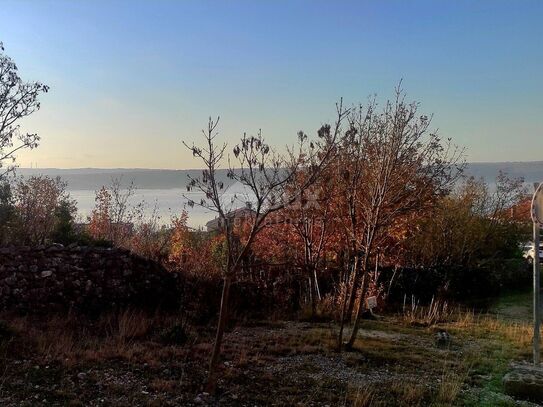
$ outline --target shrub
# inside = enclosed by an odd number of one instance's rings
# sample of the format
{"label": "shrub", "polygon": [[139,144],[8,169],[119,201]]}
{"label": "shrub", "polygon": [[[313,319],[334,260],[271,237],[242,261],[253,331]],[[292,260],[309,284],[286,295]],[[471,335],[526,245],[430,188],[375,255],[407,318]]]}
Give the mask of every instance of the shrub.
{"label": "shrub", "polygon": [[22,244],[35,245],[43,244],[52,239],[56,236],[67,240],[73,229],[73,221],[76,211],[76,205],[66,190],[67,184],[58,177],[52,178],[45,176],[33,176],[26,179],[20,179],[15,185],[13,192],[15,215],[14,228],[16,232],[14,234]]}

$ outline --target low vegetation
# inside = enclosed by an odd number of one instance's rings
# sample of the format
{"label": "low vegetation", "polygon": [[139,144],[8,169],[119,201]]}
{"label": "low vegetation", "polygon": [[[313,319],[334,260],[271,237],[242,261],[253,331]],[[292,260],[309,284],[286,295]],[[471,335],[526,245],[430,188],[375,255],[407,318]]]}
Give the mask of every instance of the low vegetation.
{"label": "low vegetation", "polygon": [[[176,315],[146,313],[136,310],[127,310],[91,319],[61,316],[42,318],[3,313],[0,331],[0,356],[3,368],[0,381],[0,400],[3,405],[119,405],[199,405],[207,403],[225,405],[333,405],[358,406],[481,405],[519,405],[516,401],[504,395],[501,380],[510,360],[527,357],[530,352],[530,325],[525,321],[506,321],[498,316],[454,309],[441,315],[435,323],[429,323],[422,311],[420,320],[403,313],[365,321],[355,343],[353,352],[337,353],[335,346],[339,326],[335,323],[314,323],[276,320],[267,322],[249,320],[228,327],[223,348],[223,360],[219,367],[220,378],[214,399],[203,391],[202,385],[207,373],[206,359],[212,347],[213,331],[209,326],[194,326]],[[442,344],[436,340],[436,332],[447,332],[450,339]]]}

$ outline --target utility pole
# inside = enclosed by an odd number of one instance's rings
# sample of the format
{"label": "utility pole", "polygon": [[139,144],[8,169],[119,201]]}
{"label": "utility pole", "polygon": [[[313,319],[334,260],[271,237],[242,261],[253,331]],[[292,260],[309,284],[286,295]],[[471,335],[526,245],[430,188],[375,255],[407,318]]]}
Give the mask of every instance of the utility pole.
{"label": "utility pole", "polygon": [[534,243],[534,252],[533,271],[534,297],[533,301],[534,315],[534,334],[533,347],[534,345],[533,354],[534,364],[539,366],[540,360],[540,303],[541,299],[540,292],[540,261],[539,257],[540,235],[540,230],[538,221],[533,223]]}
{"label": "utility pole", "polygon": [[532,200],[531,211],[532,209],[533,232],[534,249],[533,270],[533,314],[534,324],[533,347],[533,363],[537,366],[540,362],[540,349],[541,335],[540,331],[541,319],[540,315],[541,307],[540,280],[541,271],[540,264],[540,226],[543,222],[543,183],[539,184],[534,184],[535,192]]}

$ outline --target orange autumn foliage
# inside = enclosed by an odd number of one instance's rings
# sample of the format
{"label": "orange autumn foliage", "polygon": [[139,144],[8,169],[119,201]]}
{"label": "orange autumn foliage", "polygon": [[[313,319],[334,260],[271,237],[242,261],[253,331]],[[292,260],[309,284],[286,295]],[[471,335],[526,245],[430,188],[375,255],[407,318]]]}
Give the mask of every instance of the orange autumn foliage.
{"label": "orange autumn foliage", "polygon": [[224,250],[224,238],[219,235],[211,237],[204,232],[191,230],[187,225],[188,215],[185,210],[177,217],[172,218],[171,233],[169,243],[169,250],[168,263],[172,268],[182,270],[190,274],[197,275],[200,277],[215,277],[221,274],[220,262],[222,254]]}

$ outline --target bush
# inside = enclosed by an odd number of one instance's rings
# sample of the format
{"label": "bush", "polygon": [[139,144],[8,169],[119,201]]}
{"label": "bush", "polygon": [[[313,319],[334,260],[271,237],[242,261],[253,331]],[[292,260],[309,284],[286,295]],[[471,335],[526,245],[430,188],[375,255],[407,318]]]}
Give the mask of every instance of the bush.
{"label": "bush", "polygon": [[[404,296],[417,298],[422,304],[430,302],[433,297],[473,304],[474,306],[479,301],[483,302],[504,292],[529,288],[532,281],[532,273],[523,259],[512,259],[506,260],[500,259],[482,263],[477,266],[468,267],[464,266],[447,266],[413,269],[404,269],[397,272],[389,294],[388,300],[393,303],[403,302]],[[384,269],[379,277],[383,281],[390,281],[393,271],[392,269]]]}
{"label": "bush", "polygon": [[12,193],[11,187],[9,183],[5,182],[0,184],[0,244],[8,244],[13,234],[13,225],[16,219],[16,215]]}

